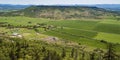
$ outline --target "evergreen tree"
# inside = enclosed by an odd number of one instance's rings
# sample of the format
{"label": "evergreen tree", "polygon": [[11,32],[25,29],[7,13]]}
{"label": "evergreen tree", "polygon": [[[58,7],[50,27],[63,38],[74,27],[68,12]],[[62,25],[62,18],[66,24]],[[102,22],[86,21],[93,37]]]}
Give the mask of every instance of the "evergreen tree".
{"label": "evergreen tree", "polygon": [[66,55],[66,52],[64,48],[62,50],[62,54],[61,55],[63,59]]}
{"label": "evergreen tree", "polygon": [[47,56],[44,57],[43,60],[62,60],[59,54],[56,53],[56,51],[49,51],[48,49],[48,53]]}
{"label": "evergreen tree", "polygon": [[108,43],[108,49],[106,53],[105,54],[104,58],[107,60],[116,60],[116,56],[118,55],[115,54],[114,45],[112,43]]}
{"label": "evergreen tree", "polygon": [[71,55],[71,56],[73,59],[74,55],[75,50],[76,49],[72,48]]}

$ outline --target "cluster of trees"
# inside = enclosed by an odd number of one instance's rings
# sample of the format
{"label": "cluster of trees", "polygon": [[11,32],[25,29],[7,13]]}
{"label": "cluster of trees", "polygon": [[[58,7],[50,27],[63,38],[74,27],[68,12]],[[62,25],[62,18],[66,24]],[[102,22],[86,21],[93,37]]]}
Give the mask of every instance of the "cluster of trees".
{"label": "cluster of trees", "polygon": [[[57,28],[57,26],[49,25],[42,23],[38,23],[34,25],[14,25],[6,23],[0,23],[0,27],[5,27],[10,29],[15,28],[21,28],[34,29],[34,31],[38,32],[37,28],[43,28],[44,30],[45,31],[50,30],[54,30],[52,29]],[[31,24],[33,22],[28,22],[28,24]]]}
{"label": "cluster of trees", "polygon": [[114,45],[110,43],[108,44],[108,48],[106,52],[100,49],[96,49],[90,52],[85,51],[84,48],[73,47],[69,48],[65,47],[57,48],[60,46],[54,45],[52,46],[44,42],[38,41],[34,40],[36,41],[31,41],[23,39],[15,38],[8,38],[0,37],[0,60],[120,60],[120,55],[116,54],[115,50],[114,49]]}
{"label": "cluster of trees", "polygon": [[[0,60],[17,60],[21,59],[24,60],[54,60],[52,59],[57,60],[61,58],[61,57],[57,52],[52,50],[46,49],[46,47],[42,46],[40,46],[42,45],[38,43],[40,42],[32,42],[34,41],[30,42],[29,40],[29,42],[23,39],[13,38],[0,38]],[[36,44],[37,43],[39,44]]]}

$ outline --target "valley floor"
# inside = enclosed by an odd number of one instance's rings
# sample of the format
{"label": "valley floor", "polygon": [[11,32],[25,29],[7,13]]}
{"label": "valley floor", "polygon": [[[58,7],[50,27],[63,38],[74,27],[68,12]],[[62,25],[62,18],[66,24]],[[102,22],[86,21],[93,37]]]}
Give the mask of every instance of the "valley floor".
{"label": "valley floor", "polygon": [[[49,45],[47,47],[52,44],[54,45],[54,44],[59,46],[62,47],[66,47],[68,48],[67,51],[70,51],[69,48],[72,49],[74,46],[75,48],[79,47],[83,48],[85,51],[89,52],[94,50],[95,49],[100,49],[104,51],[107,51],[107,44],[110,43],[114,44],[115,46],[114,45],[115,50],[117,53],[118,55],[120,52],[120,21],[113,19],[114,20],[109,19],[97,20],[64,20],[52,20],[40,18],[36,18],[22,17],[0,17],[0,35],[2,36],[6,36],[13,39],[14,38],[24,39],[28,41],[40,41],[44,42],[46,42],[42,45],[47,44]],[[55,50],[55,48],[52,49]],[[34,42],[32,43],[34,44]],[[36,43],[38,42],[35,42]],[[66,58],[67,60],[67,57]]]}

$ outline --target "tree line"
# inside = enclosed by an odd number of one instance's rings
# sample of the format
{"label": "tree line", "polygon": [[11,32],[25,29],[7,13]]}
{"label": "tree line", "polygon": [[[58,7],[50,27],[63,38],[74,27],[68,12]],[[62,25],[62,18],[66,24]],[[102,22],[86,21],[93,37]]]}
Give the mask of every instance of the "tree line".
{"label": "tree line", "polygon": [[[0,60],[120,60],[120,55],[115,51],[114,44],[110,43],[105,46],[107,46],[107,50],[105,51],[101,49],[98,48],[93,50],[94,51],[86,51],[85,48],[73,47],[68,48],[66,47],[56,48],[60,46],[54,45],[50,48],[49,49],[50,45],[40,41],[31,41],[23,39],[15,38],[6,38],[0,37]],[[54,48],[56,49],[53,49]]]}

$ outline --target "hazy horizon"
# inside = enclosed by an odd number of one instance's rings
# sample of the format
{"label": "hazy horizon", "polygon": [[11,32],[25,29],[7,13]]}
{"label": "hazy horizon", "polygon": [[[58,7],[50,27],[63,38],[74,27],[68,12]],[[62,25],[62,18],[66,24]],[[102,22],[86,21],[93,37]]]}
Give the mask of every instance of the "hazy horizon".
{"label": "hazy horizon", "polygon": [[[92,6],[97,5],[120,5],[118,4],[51,4],[50,6],[54,5],[52,6],[56,5],[60,6],[59,5],[63,6],[67,5],[66,6],[78,5],[82,5],[85,6],[83,5],[87,6],[86,5],[90,6],[94,5]],[[0,3],[2,5],[37,5],[35,4],[8,4]],[[42,5],[45,6],[43,5],[47,6],[47,4],[36,4],[38,5]],[[48,6],[49,6],[49,5],[48,4]]]}
{"label": "hazy horizon", "polygon": [[1,0],[0,3],[1,4],[6,4],[19,5],[89,5],[102,4],[120,4],[120,0],[114,1],[116,0],[98,0],[100,1],[96,0],[86,0],[88,1],[84,0],[35,0],[37,1],[31,0]]}

